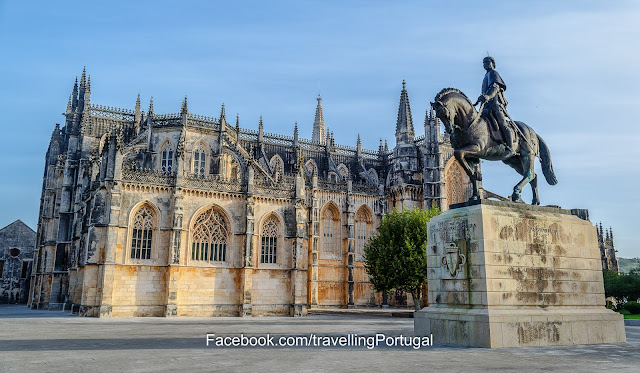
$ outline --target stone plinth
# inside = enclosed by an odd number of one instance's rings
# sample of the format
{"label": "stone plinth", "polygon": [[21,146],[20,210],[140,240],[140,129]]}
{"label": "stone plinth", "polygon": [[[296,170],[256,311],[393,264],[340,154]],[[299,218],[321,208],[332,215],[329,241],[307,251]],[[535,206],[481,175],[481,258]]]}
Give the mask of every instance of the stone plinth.
{"label": "stone plinth", "polygon": [[566,210],[555,208],[483,200],[458,208],[449,210],[431,220],[428,225],[428,270],[429,306],[414,315],[414,327],[416,335],[433,335],[434,341],[441,343],[491,348],[582,344],[621,343],[626,341],[623,316],[605,308],[603,278],[596,229],[593,225],[572,215]]}

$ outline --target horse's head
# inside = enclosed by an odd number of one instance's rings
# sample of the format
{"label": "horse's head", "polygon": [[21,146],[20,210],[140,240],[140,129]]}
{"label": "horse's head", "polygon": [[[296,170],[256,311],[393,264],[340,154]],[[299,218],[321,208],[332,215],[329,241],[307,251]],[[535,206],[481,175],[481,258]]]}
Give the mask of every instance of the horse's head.
{"label": "horse's head", "polygon": [[452,114],[448,107],[440,100],[436,100],[435,102],[430,103],[432,108],[436,115],[436,117],[440,119],[443,124],[445,128],[445,133],[453,133],[454,128],[453,125],[453,121]]}
{"label": "horse's head", "polygon": [[440,119],[444,125],[446,133],[452,133],[457,129],[461,129],[469,125],[469,115],[475,115],[476,111],[471,102],[464,93],[457,89],[453,88],[445,88],[437,94],[434,101],[431,105],[436,114],[436,117]]}

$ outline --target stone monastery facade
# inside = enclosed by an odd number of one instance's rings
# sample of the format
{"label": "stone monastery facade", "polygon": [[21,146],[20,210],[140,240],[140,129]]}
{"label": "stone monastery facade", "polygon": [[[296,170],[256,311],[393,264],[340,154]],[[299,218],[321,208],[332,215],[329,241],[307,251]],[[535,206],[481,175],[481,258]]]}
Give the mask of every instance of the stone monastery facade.
{"label": "stone monastery facade", "polygon": [[317,105],[311,140],[300,138],[297,123],[291,136],[264,133],[262,118],[257,131],[240,127],[238,118],[229,124],[223,105],[218,119],[189,113],[186,97],[178,114],[155,114],[152,99],[147,112],[141,110],[139,96],[133,111],[102,106],[90,103],[91,84],[84,71],[78,85],[77,78],[67,106],[64,126],[55,125],[46,157],[29,302],[30,308],[71,310],[81,315],[104,317],[130,316],[305,315],[310,307],[378,306],[383,298],[371,287],[363,265],[363,245],[375,231],[387,210],[437,205],[442,209],[468,199],[469,181],[453,157],[448,138],[440,134],[440,124],[431,111],[426,113],[423,135],[416,136],[405,82],[401,90],[393,150],[381,141],[378,150],[362,149],[359,138],[355,147],[335,144],[333,135],[326,130],[320,96]]}

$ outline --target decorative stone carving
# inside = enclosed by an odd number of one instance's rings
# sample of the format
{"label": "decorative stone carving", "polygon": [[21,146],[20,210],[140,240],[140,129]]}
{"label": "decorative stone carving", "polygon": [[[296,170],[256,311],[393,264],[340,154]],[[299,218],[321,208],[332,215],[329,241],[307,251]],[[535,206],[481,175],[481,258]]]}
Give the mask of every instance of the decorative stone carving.
{"label": "decorative stone carving", "polygon": [[461,253],[459,247],[454,243],[449,243],[444,247],[445,255],[441,259],[442,264],[453,278],[457,277],[458,272],[462,265],[466,264],[466,256]]}

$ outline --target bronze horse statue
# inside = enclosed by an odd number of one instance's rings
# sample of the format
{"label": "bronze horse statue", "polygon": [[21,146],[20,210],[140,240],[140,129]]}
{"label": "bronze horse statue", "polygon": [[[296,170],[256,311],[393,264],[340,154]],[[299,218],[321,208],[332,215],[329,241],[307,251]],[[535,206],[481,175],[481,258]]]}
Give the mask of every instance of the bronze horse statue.
{"label": "bronze horse statue", "polygon": [[505,157],[505,146],[490,135],[487,119],[480,114],[466,95],[458,89],[452,88],[445,88],[438,93],[432,105],[437,117],[441,120],[450,136],[455,157],[471,180],[473,187],[473,194],[471,199],[480,199],[477,182],[483,179],[477,167],[480,159],[491,160],[499,160],[515,169],[523,178],[514,188],[511,198],[513,202],[521,202],[521,190],[529,182],[533,192],[533,205],[540,205],[537,187],[537,176],[534,171],[534,159],[539,157],[546,181],[551,185],[557,185],[557,180],[553,170],[549,150],[542,138],[523,122],[514,121],[518,128],[514,149],[517,154]]}

